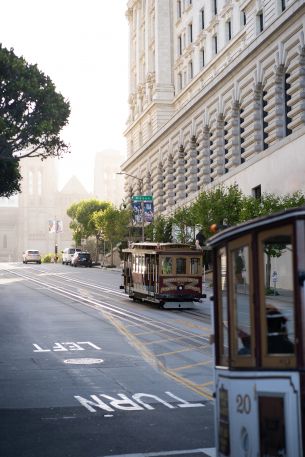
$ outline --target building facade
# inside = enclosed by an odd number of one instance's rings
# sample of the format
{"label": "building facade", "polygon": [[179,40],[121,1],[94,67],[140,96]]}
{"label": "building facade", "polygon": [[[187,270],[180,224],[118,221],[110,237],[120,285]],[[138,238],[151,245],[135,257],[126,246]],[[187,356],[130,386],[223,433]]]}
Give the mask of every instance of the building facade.
{"label": "building facade", "polygon": [[127,15],[130,31],[129,43],[130,47],[129,116],[126,132],[128,157],[122,166],[122,171],[135,177],[126,177],[125,192],[130,197],[135,194],[153,195],[156,213],[165,213],[195,200],[202,191],[221,184],[227,185],[237,183],[245,194],[265,192],[286,193],[298,190],[305,191],[305,48],[305,2],[300,0],[128,0]]}
{"label": "building facade", "polygon": [[[12,208],[8,206],[9,200],[6,206],[0,206],[0,262],[13,261],[22,261],[22,252],[28,249],[38,249],[42,255],[54,252],[56,243],[59,251],[74,244],[69,226],[70,220],[66,213],[68,207],[75,202],[92,197],[83,187],[77,178],[72,177],[62,190],[58,192],[57,181],[57,172],[56,163],[54,158],[42,161],[38,158],[21,159],[21,193],[14,200]],[[63,230],[57,234],[49,232],[49,221],[54,219],[62,221]]]}
{"label": "building facade", "polygon": [[94,194],[97,199],[111,202],[118,207],[121,205],[124,198],[124,181],[123,177],[117,174],[120,170],[121,163],[125,160],[125,156],[121,152],[114,150],[104,150],[97,153],[95,157],[94,180]]}

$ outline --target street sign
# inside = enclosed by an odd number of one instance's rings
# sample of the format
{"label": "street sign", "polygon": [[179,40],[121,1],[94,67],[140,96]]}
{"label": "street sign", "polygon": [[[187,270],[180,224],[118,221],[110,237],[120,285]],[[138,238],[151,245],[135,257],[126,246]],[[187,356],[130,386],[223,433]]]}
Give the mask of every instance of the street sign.
{"label": "street sign", "polygon": [[151,196],[132,196],[132,201],[152,201],[153,199],[153,197]]}

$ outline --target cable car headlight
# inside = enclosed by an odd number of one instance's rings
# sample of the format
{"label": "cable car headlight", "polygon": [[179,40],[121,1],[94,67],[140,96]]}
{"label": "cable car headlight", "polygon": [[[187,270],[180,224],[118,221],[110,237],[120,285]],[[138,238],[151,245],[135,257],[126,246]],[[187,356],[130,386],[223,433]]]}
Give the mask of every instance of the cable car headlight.
{"label": "cable car headlight", "polygon": [[178,291],[182,291],[184,288],[184,286],[182,285],[178,285],[177,288]]}

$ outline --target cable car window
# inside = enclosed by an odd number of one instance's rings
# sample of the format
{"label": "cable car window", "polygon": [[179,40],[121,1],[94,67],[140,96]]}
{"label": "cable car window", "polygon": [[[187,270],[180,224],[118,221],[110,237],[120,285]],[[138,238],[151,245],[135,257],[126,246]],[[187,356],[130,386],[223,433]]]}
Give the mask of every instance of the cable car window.
{"label": "cable car window", "polygon": [[228,329],[228,308],[227,285],[227,259],[226,250],[223,248],[221,248],[218,253],[217,260],[217,266],[218,276],[217,280],[218,284],[219,321],[219,337],[218,346],[219,350],[220,362],[223,365],[227,365],[228,361],[228,350],[229,346]]}
{"label": "cable car window", "polygon": [[198,258],[191,258],[191,273],[192,275],[196,275],[199,274],[200,268],[200,259]]}
{"label": "cable car window", "polygon": [[177,258],[176,261],[176,274],[186,274],[186,259],[184,258]]}
{"label": "cable car window", "polygon": [[162,274],[172,274],[173,270],[173,261],[172,257],[166,257],[162,258],[162,263],[161,261],[162,269]]}
{"label": "cable car window", "polygon": [[141,256],[139,258],[139,272],[142,274],[144,274],[145,267],[144,266],[144,258],[145,257]]}
{"label": "cable car window", "polygon": [[228,253],[229,257],[228,266],[229,287],[230,329],[230,353],[232,362],[232,366],[238,367],[255,366],[256,360],[255,361],[254,320],[253,288],[251,236],[248,235],[233,241],[228,244]]}
{"label": "cable car window", "polygon": [[[263,263],[260,267],[263,273],[261,276],[261,285],[263,324],[262,328],[263,348],[264,354],[269,360],[264,360],[268,363],[272,356],[277,355],[294,356],[295,352],[295,320],[294,316],[293,251],[292,230],[287,227],[280,228],[261,236],[260,253]],[[271,365],[273,366],[280,362],[276,361]]]}
{"label": "cable car window", "polygon": [[249,246],[244,246],[232,251],[233,291],[232,289],[235,311],[235,321],[236,325],[235,340],[235,347],[239,356],[245,356],[252,353],[251,336],[251,306],[249,290],[249,283],[250,279],[249,268]]}

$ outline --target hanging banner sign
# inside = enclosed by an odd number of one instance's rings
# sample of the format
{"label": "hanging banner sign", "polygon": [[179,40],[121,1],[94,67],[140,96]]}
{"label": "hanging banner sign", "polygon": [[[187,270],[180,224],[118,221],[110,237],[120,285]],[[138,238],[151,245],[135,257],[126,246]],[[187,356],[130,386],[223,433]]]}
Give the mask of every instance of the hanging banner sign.
{"label": "hanging banner sign", "polygon": [[59,233],[63,231],[63,221],[61,220],[49,220],[48,223],[48,232],[51,233]]}
{"label": "hanging banner sign", "polygon": [[144,215],[144,221],[145,223],[149,223],[153,221],[154,209],[153,204],[152,197],[149,197],[149,200],[133,200],[132,203],[133,215],[133,219],[136,224],[141,224],[142,222],[142,218]]}

